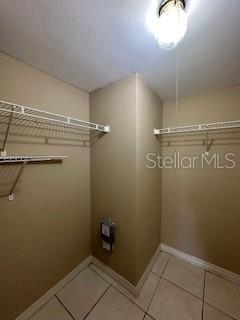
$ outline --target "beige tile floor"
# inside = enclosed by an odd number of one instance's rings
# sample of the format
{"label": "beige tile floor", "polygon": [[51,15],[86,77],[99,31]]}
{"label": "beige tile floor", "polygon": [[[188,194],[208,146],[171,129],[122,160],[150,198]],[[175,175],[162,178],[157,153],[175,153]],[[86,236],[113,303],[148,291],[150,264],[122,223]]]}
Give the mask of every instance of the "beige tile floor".
{"label": "beige tile floor", "polygon": [[88,267],[69,283],[53,298],[42,308],[38,312],[32,316],[31,320],[149,320],[240,320],[240,286],[210,273],[202,270],[180,259],[161,252],[140,292],[139,296],[135,297],[128,291],[93,264]]}

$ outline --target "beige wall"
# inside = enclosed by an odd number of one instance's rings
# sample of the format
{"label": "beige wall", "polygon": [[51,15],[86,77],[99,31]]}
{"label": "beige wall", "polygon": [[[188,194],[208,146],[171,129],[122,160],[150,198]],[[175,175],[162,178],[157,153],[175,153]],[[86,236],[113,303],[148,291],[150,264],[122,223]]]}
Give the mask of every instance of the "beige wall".
{"label": "beige wall", "polygon": [[[29,129],[25,127],[15,128],[11,131],[17,135],[10,135],[10,142],[7,147],[8,154],[39,155],[69,155],[68,159],[62,164],[28,166],[25,170],[16,190],[16,199],[11,203],[5,198],[0,199],[0,318],[6,320],[12,320],[45,292],[61,279],[90,254],[90,159],[89,148],[81,146],[83,137],[49,130]],[[0,54],[0,99],[36,107],[46,108],[51,111],[73,116],[89,120],[89,95],[84,92],[53,78],[46,74],[30,67],[3,54]],[[5,188],[7,183],[13,179],[14,169],[9,167],[0,167],[0,188]],[[0,128],[1,133],[4,126],[1,121]]]}
{"label": "beige wall", "polygon": [[162,117],[162,104],[159,98],[152,90],[148,88],[141,77],[137,77],[137,110],[136,117],[137,121],[136,136],[137,155],[136,194],[136,252],[136,283],[142,275],[160,243],[161,217],[161,170],[155,169],[150,169],[146,167],[147,162],[145,157],[149,153],[157,153],[161,151],[161,145],[158,138],[153,135],[153,128],[161,127]]}
{"label": "beige wall", "polygon": [[[161,126],[161,102],[153,92],[149,90],[138,76],[135,75],[94,92],[90,96],[90,113],[92,121],[111,123],[111,132],[91,147],[91,176],[92,182],[91,186],[92,206],[92,242],[93,254],[135,285],[138,281],[150,260],[160,241],[160,175],[144,169],[145,161],[145,153],[149,150],[156,149],[159,145],[157,140],[152,133],[154,125]],[[110,254],[103,250],[99,232],[100,219],[104,217],[111,217],[117,224],[117,242],[114,251]],[[138,259],[137,254],[142,254]],[[151,191],[146,189],[150,187]],[[142,201],[144,197],[144,205]]]}
{"label": "beige wall", "polygon": [[[240,191],[239,187],[240,175],[239,167],[240,159],[240,134],[238,129],[231,133],[224,133],[214,132],[209,137],[215,139],[209,155],[217,151],[222,157],[226,152],[237,153],[238,168],[232,170],[207,168],[202,169],[198,166],[195,170],[189,169],[163,169],[162,198],[162,242],[177,249],[234,272],[240,273],[240,235],[239,231],[240,223]],[[178,108],[176,111],[175,101],[164,102],[163,121],[163,127],[240,119],[240,86],[236,86],[201,95],[180,99]],[[170,155],[177,151],[182,155],[200,156],[202,152],[206,152],[206,146],[203,145],[203,140],[207,138],[205,133],[185,136],[171,137],[171,147],[164,147],[164,155]],[[166,143],[168,138],[163,138]]]}
{"label": "beige wall", "polygon": [[[91,147],[91,190],[92,212],[92,249],[93,255],[97,257],[131,282],[135,280],[134,226],[134,221],[136,184],[136,95],[136,77],[132,76],[128,78],[105,87],[90,94],[90,115],[91,121],[105,122],[111,124],[111,132],[95,143]],[[117,240],[116,247],[111,255],[103,250],[99,232],[100,222],[102,217],[111,217],[117,226]]]}

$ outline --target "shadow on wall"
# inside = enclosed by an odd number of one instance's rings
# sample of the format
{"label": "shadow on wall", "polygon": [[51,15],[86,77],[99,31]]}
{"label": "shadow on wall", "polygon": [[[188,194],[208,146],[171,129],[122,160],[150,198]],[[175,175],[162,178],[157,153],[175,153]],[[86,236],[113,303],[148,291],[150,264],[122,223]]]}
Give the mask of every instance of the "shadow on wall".
{"label": "shadow on wall", "polygon": [[169,135],[164,135],[162,138],[162,146],[166,147],[175,146],[198,146],[212,144],[221,146],[228,145],[236,145],[240,144],[240,129],[230,129],[228,130],[222,130],[207,132],[184,133],[181,133]]}
{"label": "shadow on wall", "polygon": [[[39,121],[22,119],[18,117],[13,117],[10,130],[10,136],[8,142],[13,143],[29,144],[33,143],[40,144],[56,145],[73,146],[89,147],[99,139],[104,133],[96,131],[85,131],[87,130],[73,128],[58,124],[52,124]],[[0,138],[2,143],[6,132],[9,121],[9,116],[3,115],[5,114],[0,114]],[[33,140],[30,138],[38,138]]]}

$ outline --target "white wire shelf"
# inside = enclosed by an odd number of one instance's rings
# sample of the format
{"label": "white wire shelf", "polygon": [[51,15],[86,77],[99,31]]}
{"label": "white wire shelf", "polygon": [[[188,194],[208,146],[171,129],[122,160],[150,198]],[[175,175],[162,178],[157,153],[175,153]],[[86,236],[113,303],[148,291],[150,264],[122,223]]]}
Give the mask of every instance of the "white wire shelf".
{"label": "white wire shelf", "polygon": [[157,135],[173,134],[182,133],[194,132],[203,131],[219,130],[230,129],[240,128],[240,120],[235,120],[237,121],[232,121],[218,122],[214,123],[202,124],[187,126],[175,127],[159,129],[155,128],[154,130],[154,134]]}
{"label": "white wire shelf", "polygon": [[105,133],[110,132],[110,125],[103,125],[90,122],[74,118],[69,117],[64,115],[53,113],[38,109],[25,106],[12,103],[6,101],[0,100],[0,112],[6,114],[12,114],[16,117],[23,119],[30,119],[41,122],[51,124],[55,124],[64,125],[65,127],[76,128],[80,130],[92,130],[96,131],[105,132]]}
{"label": "white wire shelf", "polygon": [[34,108],[24,106],[1,100],[0,101],[0,118],[5,119],[0,124],[6,127],[4,136],[2,146],[0,146],[0,156],[6,156],[6,147],[11,128],[21,127],[26,121],[31,122],[31,126],[37,127],[41,129],[46,129],[57,130],[56,126],[62,130],[63,128],[63,134],[68,133],[66,132],[76,135],[76,134],[82,136],[83,134],[83,129],[86,133],[87,130],[87,135],[92,131],[105,133],[110,132],[110,127],[108,124],[107,126],[70,117]]}

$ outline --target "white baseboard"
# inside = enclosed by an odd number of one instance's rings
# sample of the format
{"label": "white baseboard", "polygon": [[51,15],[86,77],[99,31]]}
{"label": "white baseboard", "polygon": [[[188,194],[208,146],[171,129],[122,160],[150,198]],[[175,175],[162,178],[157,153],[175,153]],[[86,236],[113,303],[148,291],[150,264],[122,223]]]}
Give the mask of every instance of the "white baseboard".
{"label": "white baseboard", "polygon": [[35,302],[14,320],[27,320],[41,308],[50,300],[68,283],[73,279],[84,269],[89,265],[93,263],[100,269],[113,279],[113,280],[117,282],[134,295],[137,296],[148,275],[149,274],[156,259],[160,251],[160,244],[159,246],[136,287],[132,284],[122,276],[96,258],[92,256],[90,256],[86,259],[67,275],[59,282]]}
{"label": "white baseboard", "polygon": [[240,274],[237,274],[207,262],[196,257],[190,255],[168,246],[164,244],[161,244],[161,250],[168,253],[178,257],[194,265],[212,273],[229,280],[237,284],[240,284]]}
{"label": "white baseboard", "polygon": [[92,262],[92,256],[90,256],[86,259],[67,275],[59,282],[35,302],[21,314],[14,320],[27,320],[42,307],[58,293],[65,285],[73,279],[84,269]]}
{"label": "white baseboard", "polygon": [[209,263],[196,257],[189,255],[174,248],[168,246],[164,244],[160,244],[141,278],[136,287],[127,280],[109,267],[96,258],[92,256],[90,256],[86,259],[45,294],[35,302],[19,316],[14,320],[27,320],[57,294],[63,287],[80,273],[84,269],[89,265],[93,263],[100,269],[134,295],[137,296],[150,272],[160,252],[163,251],[178,257],[186,261],[207,271],[211,272],[215,274],[231,281],[235,283],[240,284],[240,275],[227,270],[217,266]]}
{"label": "white baseboard", "polygon": [[96,265],[96,266],[110,277],[121,285],[126,289],[132,293],[133,295],[137,296],[137,292],[136,287],[127,280],[122,276],[106,265],[95,257],[92,257],[92,263]]}
{"label": "white baseboard", "polygon": [[144,274],[142,276],[139,281],[137,285],[135,286],[127,280],[112,269],[103,263],[99,260],[97,258],[93,257],[92,263],[93,263],[100,269],[130,292],[137,297],[140,291],[150,272],[160,252],[161,248],[161,244],[160,244],[150,262],[145,270]]}

